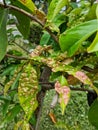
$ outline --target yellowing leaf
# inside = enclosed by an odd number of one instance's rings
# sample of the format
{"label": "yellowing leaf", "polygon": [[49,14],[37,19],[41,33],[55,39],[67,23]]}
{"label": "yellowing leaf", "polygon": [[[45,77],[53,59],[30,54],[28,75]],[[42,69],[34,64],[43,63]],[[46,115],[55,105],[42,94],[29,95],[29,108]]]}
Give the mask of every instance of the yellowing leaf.
{"label": "yellowing leaf", "polygon": [[36,13],[35,14],[38,19],[42,21],[40,22],[43,22],[43,25],[46,21],[46,17],[45,13],[37,9],[36,8]]}
{"label": "yellowing leaf", "polygon": [[24,5],[34,13],[35,13],[36,9],[36,7],[34,3],[33,4],[32,0],[17,0],[20,2]]}
{"label": "yellowing leaf", "polygon": [[38,105],[37,97],[36,97],[38,93],[38,86],[37,75],[36,71],[32,66],[31,64],[27,64],[29,65],[25,65],[23,69],[23,71],[20,77],[18,91],[18,95],[20,103],[20,104],[22,107],[25,113],[25,115],[28,122],[30,118],[33,113],[36,109]]}
{"label": "yellowing leaf", "polygon": [[94,86],[92,82],[89,78],[85,73],[81,71],[78,71],[74,73],[71,74],[82,82],[82,83],[90,85],[96,92],[98,95],[98,88]]}

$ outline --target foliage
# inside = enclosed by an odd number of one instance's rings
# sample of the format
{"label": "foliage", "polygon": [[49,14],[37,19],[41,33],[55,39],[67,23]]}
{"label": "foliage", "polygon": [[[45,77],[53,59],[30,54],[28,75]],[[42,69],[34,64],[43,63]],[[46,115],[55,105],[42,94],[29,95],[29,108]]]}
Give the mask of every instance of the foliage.
{"label": "foliage", "polygon": [[[98,94],[98,43],[98,3],[90,1],[84,1],[75,2],[67,0],[55,0],[47,1],[48,9],[47,7],[48,12],[43,12],[44,8],[38,8],[34,2],[30,0],[20,0],[16,1],[12,0],[7,1],[3,1],[3,3],[0,3],[0,38],[1,36],[0,45],[0,68],[1,86],[5,86],[2,91],[5,93],[1,93],[0,98],[3,103],[2,107],[3,117],[1,125],[1,128],[13,120],[15,120],[15,125],[14,129],[17,130],[20,128],[24,130],[28,130],[32,127],[36,130],[38,130],[41,110],[43,99],[47,90],[54,89],[55,87],[56,94],[49,108],[49,115],[52,120],[55,124],[58,123],[55,118],[55,116],[52,112],[57,102],[60,103],[62,115],[66,110],[67,105],[72,97],[70,95],[72,90],[86,91],[89,93],[94,91],[97,96]],[[90,122],[98,129],[98,117],[94,118],[97,113],[98,104],[96,95],[94,99],[92,94],[89,100],[96,100],[92,104],[89,111],[88,116]],[[35,29],[39,32],[40,31],[37,42],[30,40],[30,34],[31,36],[30,27],[34,28],[32,25],[32,21],[37,23],[39,27]],[[22,118],[18,119],[19,113]],[[42,7],[45,3],[41,1]],[[33,32],[31,37],[35,37]],[[80,88],[76,88],[77,84]],[[14,23],[14,26],[11,24]]]}

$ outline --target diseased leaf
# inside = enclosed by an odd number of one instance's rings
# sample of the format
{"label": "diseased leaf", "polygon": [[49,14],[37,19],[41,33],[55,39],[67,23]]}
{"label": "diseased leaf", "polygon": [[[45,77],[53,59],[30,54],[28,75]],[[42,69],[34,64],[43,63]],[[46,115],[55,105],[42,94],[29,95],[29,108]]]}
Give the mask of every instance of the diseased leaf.
{"label": "diseased leaf", "polygon": [[92,104],[89,110],[88,114],[88,118],[92,125],[94,125],[98,130],[98,97]]}
{"label": "diseased leaf", "polygon": [[0,11],[0,61],[3,59],[6,53],[7,46],[8,42],[7,39],[6,26],[8,13],[8,9],[4,9]]}
{"label": "diseased leaf", "polygon": [[28,122],[26,121],[24,121],[23,124],[22,129],[25,130],[30,130],[30,127]]}
{"label": "diseased leaf", "polygon": [[32,0],[17,0],[20,2],[24,5],[34,13],[35,13],[36,7]]}
{"label": "diseased leaf", "polygon": [[68,30],[61,34],[59,38],[60,46],[62,51],[67,51],[69,56],[72,56],[78,49],[82,43],[84,41],[95,32],[98,30],[98,20],[90,20],[92,21],[88,21],[74,27]]}
{"label": "diseased leaf", "polygon": [[84,72],[80,71],[72,72],[74,71],[71,72],[69,73],[78,79],[83,83],[89,85],[90,85],[90,87],[94,89],[98,95],[98,88],[94,86],[91,80]]}
{"label": "diseased leaf", "polygon": [[50,21],[54,21],[53,20],[58,13],[59,13],[62,8],[68,4],[68,0],[52,0],[48,9],[47,19]]}
{"label": "diseased leaf", "polygon": [[27,120],[28,122],[29,120],[31,117],[31,116],[36,109],[38,105],[38,102],[36,98],[38,91],[38,87],[37,74],[35,70],[30,63],[29,64],[24,66],[23,71],[20,77],[18,91],[18,95],[20,103],[20,104],[22,107],[25,113]]}
{"label": "diseased leaf", "polygon": [[19,1],[17,0],[10,0],[12,5],[17,6],[17,7],[26,11],[30,13],[32,13],[32,12],[29,8]]}
{"label": "diseased leaf", "polygon": [[8,82],[7,83],[4,88],[4,95],[6,95],[8,91],[10,88],[10,86],[13,90],[16,86],[16,84],[19,80],[20,76],[21,72],[20,74],[21,67],[20,66],[17,70],[16,68],[14,75],[12,79]]}
{"label": "diseased leaf", "polygon": [[[70,97],[70,88],[69,87],[64,85],[65,86],[61,85],[61,84],[58,80],[55,84],[55,89],[59,95],[59,101],[61,108],[62,112],[62,116],[63,115],[66,107],[69,101]],[[65,83],[66,85],[66,82]],[[63,82],[63,84],[64,84],[64,83]]]}

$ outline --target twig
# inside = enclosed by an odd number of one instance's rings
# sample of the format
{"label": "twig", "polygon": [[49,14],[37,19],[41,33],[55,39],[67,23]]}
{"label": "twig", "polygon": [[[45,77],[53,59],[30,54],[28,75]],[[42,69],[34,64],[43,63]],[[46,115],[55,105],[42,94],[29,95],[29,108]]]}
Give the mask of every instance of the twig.
{"label": "twig", "polygon": [[[46,90],[54,89],[54,86],[55,82],[39,82],[39,84],[40,84],[44,87],[41,89]],[[89,92],[93,91],[91,89],[81,88],[75,88],[77,87],[70,86],[70,89],[74,91],[81,91],[88,92],[91,91]]]}
{"label": "twig", "polygon": [[18,46],[28,54],[30,54],[30,52],[20,45],[16,42],[14,40],[14,43]]}
{"label": "twig", "polygon": [[6,5],[0,3],[0,7],[7,8],[11,9],[9,10],[14,10],[19,12],[27,16],[27,17],[41,25],[51,36],[57,43],[59,43],[58,39],[48,27],[44,28],[45,23],[44,25],[37,17],[32,15],[32,14],[29,13],[24,10],[12,5],[8,5],[4,6]]}
{"label": "twig", "polygon": [[19,60],[28,60],[29,58],[24,57],[20,56],[22,57],[18,56],[9,54],[4,55],[7,57],[13,58]]}
{"label": "twig", "polygon": [[[43,104],[45,93],[46,95],[46,91],[44,91],[42,90],[39,94],[38,96],[39,100],[39,105],[40,103],[38,110],[37,117],[37,121],[36,125],[35,130],[39,130],[40,119],[42,111]],[[42,83],[44,80],[44,82],[48,82],[51,72],[51,69],[49,67],[45,67],[42,73],[40,81],[41,79]],[[43,86],[47,86],[48,85],[42,84],[42,88]]]}

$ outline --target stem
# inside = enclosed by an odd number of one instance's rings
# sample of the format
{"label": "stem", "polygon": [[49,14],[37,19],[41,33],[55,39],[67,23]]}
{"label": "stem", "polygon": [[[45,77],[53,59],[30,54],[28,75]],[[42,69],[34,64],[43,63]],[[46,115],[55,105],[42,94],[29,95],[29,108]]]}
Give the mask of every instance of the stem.
{"label": "stem", "polygon": [[18,46],[28,54],[30,54],[30,52],[20,45],[16,42],[14,40],[14,43]]}
{"label": "stem", "polygon": [[7,54],[4,56],[12,58],[19,60],[28,60],[30,58],[22,57],[21,57],[14,55]]}
{"label": "stem", "polygon": [[[54,84],[56,83],[50,82],[39,82],[39,84],[44,85],[42,89],[45,90],[55,89],[54,88]],[[82,88],[76,88],[72,86],[70,86],[70,89],[74,91],[81,91],[88,92],[93,90]]]}
{"label": "stem", "polygon": [[39,20],[36,16],[33,16],[33,15],[29,13],[24,10],[12,5],[8,5],[4,6],[6,5],[0,3],[0,7],[7,8],[11,9],[9,10],[14,10],[19,12],[27,16],[27,17],[41,25],[51,36],[57,43],[59,43],[58,39],[48,27],[46,28],[44,28],[45,23],[44,25],[43,22]]}

